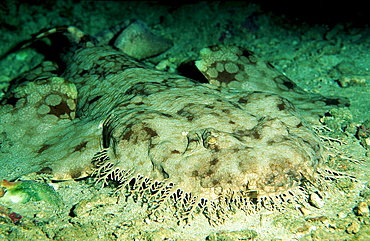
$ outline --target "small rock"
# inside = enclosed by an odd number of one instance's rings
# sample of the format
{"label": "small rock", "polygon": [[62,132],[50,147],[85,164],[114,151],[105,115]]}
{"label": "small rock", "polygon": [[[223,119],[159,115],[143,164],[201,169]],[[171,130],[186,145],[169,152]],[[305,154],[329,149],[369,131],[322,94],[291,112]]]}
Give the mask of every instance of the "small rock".
{"label": "small rock", "polygon": [[357,216],[361,216],[365,217],[369,216],[369,212],[370,212],[367,202],[360,202],[356,208],[355,209],[355,213]]}
{"label": "small rock", "polygon": [[316,193],[312,193],[309,198],[309,203],[313,206],[319,209],[323,207],[325,205],[325,201],[319,196],[320,195]]}
{"label": "small rock", "polygon": [[148,58],[162,53],[172,47],[173,43],[169,40],[153,34],[148,27],[144,22],[140,20],[136,20],[124,29],[120,35],[119,35],[114,44],[115,46],[125,53],[140,60]]}
{"label": "small rock", "polygon": [[337,215],[338,217],[342,219],[348,216],[347,215],[347,214],[343,212],[339,212]]}
{"label": "small rock", "polygon": [[350,75],[352,76],[345,75],[347,76],[343,76],[339,77],[338,81],[341,87],[346,88],[352,86],[364,86],[366,83],[366,78],[362,76]]}
{"label": "small rock", "polygon": [[355,234],[359,232],[360,228],[360,224],[357,222],[353,222],[352,224],[347,227],[346,232],[350,234]]}
{"label": "small rock", "polygon": [[246,230],[239,231],[225,232],[227,231],[216,232],[209,235],[206,240],[211,241],[223,241],[242,240],[252,240],[256,238],[258,233],[253,230],[247,230],[249,229]]}
{"label": "small rock", "polygon": [[309,215],[311,212],[311,211],[304,207],[300,207],[300,209],[301,213],[305,216]]}

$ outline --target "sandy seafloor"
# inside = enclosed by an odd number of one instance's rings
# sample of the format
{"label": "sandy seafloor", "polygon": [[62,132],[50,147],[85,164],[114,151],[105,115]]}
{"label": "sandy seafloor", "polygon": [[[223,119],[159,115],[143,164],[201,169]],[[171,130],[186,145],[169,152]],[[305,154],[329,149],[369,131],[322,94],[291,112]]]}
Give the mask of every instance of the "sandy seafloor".
{"label": "sandy seafloor", "polygon": [[[178,226],[173,222],[156,223],[145,218],[145,210],[130,200],[126,202],[110,196],[111,188],[100,189],[91,185],[91,179],[53,183],[66,205],[59,210],[41,202],[32,202],[24,204],[3,204],[23,216],[18,223],[12,223],[0,218],[0,240],[247,240],[251,238],[255,240],[370,240],[370,218],[366,213],[361,216],[355,210],[360,201],[370,204],[370,162],[370,150],[365,149],[356,136],[359,126],[370,118],[370,31],[363,19],[361,7],[352,8],[349,1],[348,13],[345,7],[338,9],[311,5],[295,6],[297,11],[284,12],[284,5],[275,4],[271,7],[266,4],[225,2],[202,2],[192,1],[187,4],[174,4],[169,1],[148,2],[82,1],[30,1],[22,4],[18,1],[5,0],[0,3],[0,56],[9,50],[14,44],[27,39],[42,29],[63,25],[74,25],[90,34],[95,34],[102,30],[127,19],[142,19],[155,34],[170,39],[175,44],[169,51],[145,61],[155,66],[159,65],[174,73],[181,64],[190,63],[197,59],[199,50],[207,46],[221,44],[234,44],[250,49],[267,60],[306,90],[328,96],[343,96],[350,99],[351,107],[344,109],[334,109],[321,118],[321,122],[332,130],[319,133],[334,140],[326,139],[326,145],[332,149],[333,156],[329,160],[329,166],[357,177],[357,183],[339,179],[333,183],[334,191],[327,194],[324,207],[319,209],[313,207],[305,214],[293,208],[282,213],[264,212],[249,216],[237,215],[223,225],[211,228],[204,218],[198,216],[186,227]],[[31,49],[7,56],[0,63],[0,85],[3,90],[11,79],[41,62],[44,56]]]}

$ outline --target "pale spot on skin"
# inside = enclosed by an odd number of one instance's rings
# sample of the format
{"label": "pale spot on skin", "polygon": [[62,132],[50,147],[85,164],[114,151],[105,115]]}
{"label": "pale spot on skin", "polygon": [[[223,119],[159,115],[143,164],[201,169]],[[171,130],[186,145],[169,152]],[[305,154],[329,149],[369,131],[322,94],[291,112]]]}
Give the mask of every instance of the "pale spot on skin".
{"label": "pale spot on skin", "polygon": [[237,73],[239,70],[238,66],[236,64],[232,63],[226,63],[225,66],[226,71],[230,73]]}
{"label": "pale spot on skin", "polygon": [[223,63],[218,62],[217,64],[216,62],[216,70],[219,72],[223,72],[225,68],[224,67]]}
{"label": "pale spot on skin", "polygon": [[50,94],[50,95],[46,97],[45,101],[48,105],[55,106],[61,103],[62,99],[62,97],[58,95],[52,94]]}
{"label": "pale spot on skin", "polygon": [[50,112],[50,107],[46,105],[41,105],[38,109],[37,111],[39,113],[37,114],[44,115]]}
{"label": "pale spot on skin", "polygon": [[218,74],[218,72],[215,68],[211,68],[207,70],[207,74],[208,74],[210,78],[217,78]]}

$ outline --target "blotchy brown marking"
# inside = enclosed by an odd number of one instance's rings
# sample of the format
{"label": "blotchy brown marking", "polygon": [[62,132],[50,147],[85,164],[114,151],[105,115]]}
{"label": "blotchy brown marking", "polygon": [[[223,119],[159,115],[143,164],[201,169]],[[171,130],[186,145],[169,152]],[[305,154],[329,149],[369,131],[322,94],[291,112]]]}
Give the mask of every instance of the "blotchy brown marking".
{"label": "blotchy brown marking", "polygon": [[161,115],[166,117],[170,118],[174,117],[170,114],[164,113],[161,113]]}
{"label": "blotchy brown marking", "polygon": [[60,104],[55,106],[50,106],[49,104],[50,110],[48,114],[57,116],[59,119],[61,115],[69,114],[68,115],[72,112],[72,111],[64,100]]}
{"label": "blotchy brown marking", "polygon": [[69,173],[72,179],[77,179],[75,178],[81,177],[82,173],[80,169],[75,169],[77,170],[71,170],[70,173]]}
{"label": "blotchy brown marking", "polygon": [[230,110],[228,109],[223,109],[221,110],[223,113],[230,114]]}
{"label": "blotchy brown marking", "polygon": [[43,152],[49,148],[51,147],[51,145],[45,144],[37,151],[38,154],[39,152],[39,154]]}
{"label": "blotchy brown marking", "polygon": [[194,115],[183,108],[184,109],[182,109],[178,111],[177,110],[177,114],[181,116],[186,117],[188,121],[192,121],[194,119]]}
{"label": "blotchy brown marking", "polygon": [[124,133],[121,137],[122,140],[126,140],[129,141],[131,137],[134,133],[131,129],[129,129],[125,132]]}
{"label": "blotchy brown marking", "polygon": [[248,99],[244,97],[242,97],[238,99],[240,100],[236,101],[241,104],[245,104],[248,103]]}
{"label": "blotchy brown marking", "polygon": [[285,102],[281,102],[283,103],[277,104],[278,109],[281,111],[286,109],[286,107]]}
{"label": "blotchy brown marking", "polygon": [[221,71],[223,72],[218,72],[218,75],[216,79],[221,82],[228,84],[233,81],[237,79],[235,77],[237,73],[230,73],[226,71]]}
{"label": "blotchy brown marking", "polygon": [[297,87],[298,86],[287,77],[283,75],[280,75],[274,78],[274,79],[277,83],[281,83],[289,89],[293,89]]}
{"label": "blotchy brown marking", "polygon": [[205,108],[214,109],[216,107],[212,105],[208,105],[208,104],[204,106]]}
{"label": "blotchy brown marking", "polygon": [[95,102],[97,101],[102,97],[104,96],[102,96],[98,95],[100,96],[95,96],[95,97],[88,101],[87,101],[90,105]]}
{"label": "blotchy brown marking", "polygon": [[220,182],[217,180],[212,180],[212,184],[215,186],[219,185]]}
{"label": "blotchy brown marking", "polygon": [[75,151],[80,151],[85,148],[86,148],[87,144],[87,142],[85,141],[81,143],[75,147]]}
{"label": "blotchy brown marking", "polygon": [[211,162],[210,160],[210,165],[215,165],[220,161],[216,158],[214,158]]}
{"label": "blotchy brown marking", "polygon": [[158,134],[155,130],[154,130],[151,128],[145,126],[143,129],[145,132],[146,130],[146,132],[151,138],[159,135]]}
{"label": "blotchy brown marking", "polygon": [[199,176],[199,172],[196,170],[192,172],[191,175],[193,177],[198,177]]}
{"label": "blotchy brown marking", "polygon": [[260,139],[261,137],[260,133],[258,132],[258,128],[257,130],[256,127],[250,130],[237,130],[234,132],[233,137],[234,137],[240,141],[244,141],[244,138],[242,138],[246,136],[253,137],[255,139]]}
{"label": "blotchy brown marking", "polygon": [[53,171],[52,170],[50,167],[45,167],[41,169],[37,172],[35,173],[38,174],[52,174]]}
{"label": "blotchy brown marking", "polygon": [[211,169],[209,169],[206,174],[206,176],[212,176],[210,175],[214,174],[214,170],[213,172]]}

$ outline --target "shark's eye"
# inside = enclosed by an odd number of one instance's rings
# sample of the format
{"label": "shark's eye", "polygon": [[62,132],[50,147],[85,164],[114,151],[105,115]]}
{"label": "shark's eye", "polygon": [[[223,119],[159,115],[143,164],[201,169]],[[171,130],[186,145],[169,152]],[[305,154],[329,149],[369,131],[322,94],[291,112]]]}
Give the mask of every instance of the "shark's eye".
{"label": "shark's eye", "polygon": [[220,135],[214,129],[210,128],[204,131],[202,135],[203,146],[208,149],[215,149],[217,141],[217,137]]}

